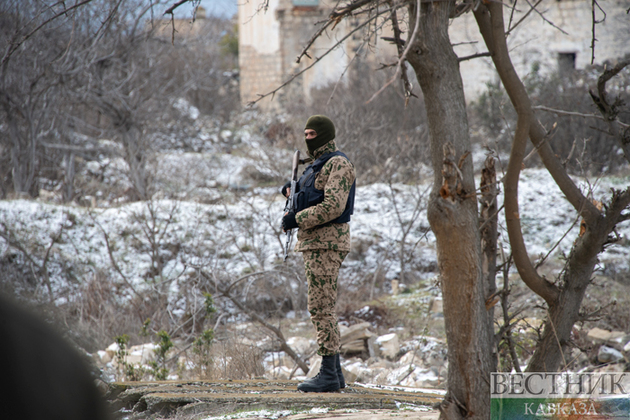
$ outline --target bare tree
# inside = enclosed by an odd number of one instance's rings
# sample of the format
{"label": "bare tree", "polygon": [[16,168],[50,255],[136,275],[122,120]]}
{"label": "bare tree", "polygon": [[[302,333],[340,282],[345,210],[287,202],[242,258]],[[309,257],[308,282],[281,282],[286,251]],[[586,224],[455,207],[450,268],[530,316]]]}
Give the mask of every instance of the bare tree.
{"label": "bare tree", "polygon": [[10,1],[2,3],[0,42],[2,53],[0,65],[0,117],[4,123],[1,127],[0,160],[4,163],[1,183],[4,196],[11,191],[36,197],[42,177],[64,185],[63,198],[70,201],[76,195],[73,186],[76,172],[75,156],[94,161],[100,153],[110,154],[112,150],[103,150],[95,140],[107,138],[123,145],[121,155],[128,167],[127,175],[133,188],[127,194],[134,199],[148,198],[152,193],[151,163],[154,158],[153,140],[158,122],[171,117],[173,103],[180,98],[187,98],[205,112],[219,115],[224,122],[236,105],[235,52],[230,49],[230,36],[234,38],[232,25],[228,20],[210,17],[199,21],[174,41],[155,12],[162,3],[141,1],[87,0],[66,7],[64,1],[51,4],[29,0],[24,2]]}
{"label": "bare tree", "polygon": [[[548,313],[542,337],[528,366],[528,371],[555,371],[566,366],[564,353],[570,348],[571,334],[574,323],[588,318],[588,314],[580,314],[580,308],[600,252],[615,239],[611,235],[618,224],[630,218],[627,212],[630,201],[630,187],[624,191],[614,191],[603,213],[598,210],[592,201],[584,195],[568,175],[564,167],[547,140],[549,135],[544,128],[535,118],[530,99],[521,81],[512,67],[504,37],[503,11],[500,4],[493,3],[476,10],[475,16],[499,74],[518,115],[518,120],[505,180],[505,206],[506,222],[515,264],[523,281],[537,294],[545,300],[548,306]],[[555,282],[551,282],[539,275],[528,257],[518,216],[518,180],[528,138],[533,142],[545,166],[574,208],[584,219],[587,231],[577,239],[569,255],[565,266]],[[629,64],[630,60],[624,60],[602,75],[598,84],[598,93],[591,93],[610,126],[610,134],[617,139],[621,148],[627,153],[625,133],[619,129],[617,114],[618,100],[611,103],[605,89],[606,82]]]}
{"label": "bare tree", "polygon": [[[448,392],[440,407],[443,418],[488,418],[490,414],[489,393],[489,374],[496,364],[492,360],[493,338],[491,308],[496,297],[495,274],[496,227],[488,227],[496,217],[489,187],[494,181],[484,178],[482,226],[477,205],[467,116],[459,65],[460,60],[473,57],[457,58],[447,34],[450,19],[472,10],[489,52],[481,54],[491,57],[518,116],[507,172],[503,180],[505,191],[504,212],[515,265],[524,283],[547,302],[548,312],[544,332],[527,370],[554,371],[563,367],[562,358],[570,343],[572,324],[588,315],[578,312],[600,252],[609,244],[616,225],[629,219],[630,190],[614,191],[603,213],[576,186],[548,142],[549,134],[535,118],[530,98],[512,65],[505,38],[514,27],[505,28],[503,21],[503,6],[501,2],[457,1],[400,1],[359,0],[339,3],[316,31],[301,55],[306,55],[314,40],[348,16],[368,15],[367,22],[378,13],[391,21],[399,56],[398,62],[392,64],[394,75],[385,86],[401,78],[406,98],[412,96],[403,63],[408,62],[415,72],[426,103],[434,178],[428,209],[429,222],[436,237],[441,288],[443,293],[446,333],[449,346]],[[530,261],[523,239],[519,217],[518,196],[518,181],[528,139],[532,141],[545,166],[567,198],[585,221],[586,232],[577,239],[564,268],[555,282],[542,277]],[[627,159],[627,127],[618,121],[619,100],[609,100],[604,84],[629,63],[623,62],[602,76],[597,91],[591,94],[609,125],[609,133],[617,138]],[[407,18],[407,40],[400,38],[398,14]],[[484,238],[482,253],[480,227]],[[315,65],[325,53],[312,61]],[[400,12],[406,7],[406,16]],[[532,5],[530,13],[537,10]]]}

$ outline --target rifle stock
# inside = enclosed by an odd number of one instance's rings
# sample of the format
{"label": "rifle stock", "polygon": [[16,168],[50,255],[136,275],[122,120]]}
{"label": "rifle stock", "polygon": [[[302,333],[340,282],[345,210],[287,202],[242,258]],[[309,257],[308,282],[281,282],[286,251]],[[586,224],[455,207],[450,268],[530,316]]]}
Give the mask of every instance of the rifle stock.
{"label": "rifle stock", "polygon": [[[290,193],[285,208],[285,214],[288,212],[294,211],[294,194],[296,189],[298,174],[298,167],[301,162],[300,158],[300,154],[299,150],[296,150],[293,157],[292,164],[292,172]],[[287,259],[292,238],[292,229],[286,232],[286,242],[284,256],[284,262]]]}

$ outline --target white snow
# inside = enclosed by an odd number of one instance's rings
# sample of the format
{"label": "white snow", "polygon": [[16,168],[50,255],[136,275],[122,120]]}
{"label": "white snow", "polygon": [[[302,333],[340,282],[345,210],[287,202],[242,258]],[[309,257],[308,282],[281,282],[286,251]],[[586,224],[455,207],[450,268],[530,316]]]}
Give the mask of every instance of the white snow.
{"label": "white snow", "polygon": [[[208,179],[224,185],[239,181],[237,174],[222,170],[220,164],[202,180],[217,197],[217,205],[161,199],[124,204],[114,207],[93,209],[20,199],[0,201],[0,219],[19,241],[33,247],[33,255],[40,255],[58,238],[51,249],[48,265],[53,292],[80,291],[79,285],[65,281],[61,271],[71,266],[76,278],[84,278],[99,270],[111,273],[121,281],[123,276],[138,291],[175,279],[169,286],[174,297],[180,285],[177,280],[193,275],[196,267],[211,263],[225,273],[238,276],[246,271],[271,268],[282,254],[281,244],[284,239],[279,227],[284,201],[274,188],[260,188],[238,196],[227,195],[208,183]],[[399,248],[404,234],[407,251],[415,256],[408,269],[414,270],[418,266],[428,266],[436,261],[433,235],[430,231],[426,216],[429,181],[418,186],[398,184],[377,184],[358,186],[355,211],[351,224],[354,247],[361,247],[359,259],[347,259],[343,269],[347,272],[359,267],[367,271],[384,266],[387,278],[394,279],[400,270]],[[553,248],[551,260],[568,253],[579,232],[579,218],[545,169],[525,169],[522,174],[519,190],[520,218],[529,255],[544,256]],[[616,229],[623,239],[608,247],[600,256],[601,267],[612,265],[619,271],[630,269],[630,223],[625,222]],[[627,178],[604,178],[597,181],[591,194],[594,199],[607,202],[611,187],[621,188],[629,183]],[[151,274],[150,239],[146,226],[152,226],[162,245],[160,249],[166,261],[160,272]],[[171,154],[165,158],[164,166],[185,168],[200,165],[190,154]],[[229,167],[241,168],[249,164],[245,157],[219,156],[193,157],[201,161],[208,159],[223,162]],[[0,255],[11,253],[25,257],[0,238]],[[500,214],[501,244],[506,248],[503,218]],[[179,246],[179,252],[169,255],[168,246]],[[580,186],[586,191],[587,180],[578,180]],[[57,293],[62,300],[72,297],[67,293]],[[117,270],[113,268],[112,259],[117,262]]]}

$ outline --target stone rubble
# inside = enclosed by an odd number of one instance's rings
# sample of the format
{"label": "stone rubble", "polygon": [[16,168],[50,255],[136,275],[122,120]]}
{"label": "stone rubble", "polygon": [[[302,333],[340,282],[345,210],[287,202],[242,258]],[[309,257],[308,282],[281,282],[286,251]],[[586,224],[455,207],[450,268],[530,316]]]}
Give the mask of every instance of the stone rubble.
{"label": "stone rubble", "polygon": [[[355,382],[368,384],[422,388],[445,388],[447,373],[447,346],[445,340],[433,337],[419,336],[402,341],[397,331],[378,336],[369,322],[365,322],[346,327],[341,325],[341,361],[345,379],[350,383]],[[590,370],[623,371],[630,367],[630,335],[620,331],[609,331],[598,328],[593,328],[587,332],[586,336],[593,346],[592,357],[582,353],[576,355],[578,365]],[[296,366],[294,361],[284,352],[267,352],[263,363],[265,370],[264,378],[272,380],[302,379],[316,375],[321,363],[321,357],[315,354],[316,346],[315,340],[296,336],[287,339],[287,343],[300,357],[308,359],[309,371],[306,375]],[[154,359],[155,344],[150,343],[130,347],[124,359],[127,364],[145,366]],[[117,344],[113,343],[105,350],[95,353],[94,357],[98,365],[105,370],[115,371],[119,360]],[[190,362],[180,357],[180,366],[189,366]],[[173,380],[179,378],[172,375]],[[531,320],[533,324],[539,321]]]}

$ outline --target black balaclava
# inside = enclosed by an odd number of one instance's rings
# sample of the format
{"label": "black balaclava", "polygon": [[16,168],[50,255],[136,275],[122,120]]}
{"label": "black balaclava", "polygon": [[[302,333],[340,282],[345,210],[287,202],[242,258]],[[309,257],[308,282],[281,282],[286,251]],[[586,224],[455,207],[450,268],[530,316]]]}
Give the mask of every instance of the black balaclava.
{"label": "black balaclava", "polygon": [[308,150],[311,155],[319,148],[331,141],[335,138],[335,127],[332,121],[328,117],[321,115],[314,115],[309,118],[305,126],[305,129],[311,129],[316,131],[317,135],[314,139],[305,139]]}

